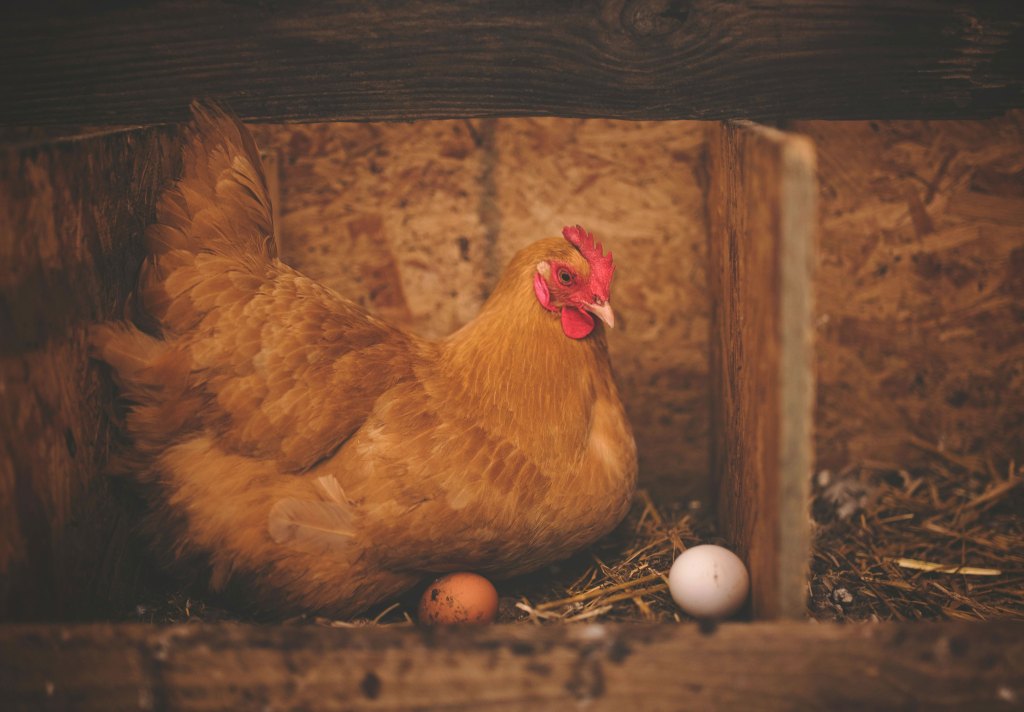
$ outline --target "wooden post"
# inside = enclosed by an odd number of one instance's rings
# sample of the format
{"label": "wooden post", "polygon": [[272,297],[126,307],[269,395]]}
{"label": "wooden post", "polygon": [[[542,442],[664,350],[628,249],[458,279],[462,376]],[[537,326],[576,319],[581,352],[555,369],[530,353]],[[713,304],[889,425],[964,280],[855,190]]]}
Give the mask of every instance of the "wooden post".
{"label": "wooden post", "polygon": [[709,252],[709,282],[712,300],[711,347],[712,406],[711,415],[712,472],[715,478],[719,518],[725,535],[747,563],[751,576],[753,616],[758,619],[803,617],[805,611],[807,570],[809,558],[809,485],[813,463],[812,411],[814,398],[812,296],[812,277],[817,220],[814,146],[808,139],[749,123],[714,124],[709,130],[708,190]]}

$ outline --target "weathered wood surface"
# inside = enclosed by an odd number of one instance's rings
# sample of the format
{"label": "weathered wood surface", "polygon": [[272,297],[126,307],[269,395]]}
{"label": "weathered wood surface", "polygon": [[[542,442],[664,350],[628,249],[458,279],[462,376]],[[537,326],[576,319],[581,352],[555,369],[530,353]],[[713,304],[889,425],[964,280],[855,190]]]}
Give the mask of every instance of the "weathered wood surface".
{"label": "weathered wood surface", "polygon": [[840,626],[793,623],[727,624],[707,634],[695,626],[588,625],[540,627],[512,625],[465,631],[394,628],[337,629],[310,627],[264,627],[198,624],[160,627],[142,625],[38,626],[0,626],[0,697],[6,710],[74,709],[79,710],[455,709],[732,710],[984,710],[1018,709],[1024,694],[1024,624],[993,622]]}
{"label": "weathered wood surface", "polygon": [[1005,2],[954,3],[932,0],[893,3],[844,0],[757,2],[750,0],[604,0],[600,2],[565,3],[476,0],[378,3],[306,0],[290,3],[220,1],[198,4],[179,1],[105,4],[23,4],[5,15],[0,38],[0,125],[153,123],[183,120],[190,100],[197,96],[224,98],[243,118],[263,120],[348,120],[530,115],[610,117],[634,119],[967,117],[992,114],[1024,104],[1024,5]]}
{"label": "weathered wood surface", "polygon": [[818,403],[815,418],[819,466],[840,477],[861,475],[849,465],[892,470],[909,469],[928,461],[927,450],[941,451],[981,471],[1005,474],[1009,461],[1024,462],[1024,327],[1020,318],[1024,299],[1024,112],[1015,111],[995,120],[959,122],[798,122],[790,128],[814,140],[819,158],[822,233],[817,312]]}
{"label": "weathered wood surface", "polygon": [[284,260],[390,321],[429,337],[445,336],[475,317],[513,253],[536,239],[558,235],[563,225],[580,223],[594,232],[614,254],[617,268],[611,294],[618,324],[608,335],[616,376],[639,445],[641,485],[670,503],[687,496],[707,498],[707,315],[704,200],[700,180],[705,126],[699,122],[643,122],[517,118],[382,124],[357,123],[254,125],[259,143],[280,158],[282,200],[279,243]]}
{"label": "weathered wood surface", "polygon": [[140,236],[153,211],[156,191],[178,165],[171,131],[152,129],[25,148],[0,150],[0,482],[0,618],[69,615],[97,599],[109,598],[109,586],[127,577],[118,548],[126,545],[126,534],[102,472],[110,437],[107,409],[112,400],[87,353],[86,328],[90,322],[117,315],[134,283],[141,255]]}
{"label": "weathered wood surface", "polygon": [[712,477],[716,480],[718,514],[724,533],[750,568],[752,612],[755,618],[804,617],[809,546],[810,481],[813,464],[813,419],[814,385],[812,284],[817,225],[814,145],[808,140],[751,123],[716,124],[709,129],[708,193],[709,282],[712,304],[710,345],[712,405],[711,410]]}

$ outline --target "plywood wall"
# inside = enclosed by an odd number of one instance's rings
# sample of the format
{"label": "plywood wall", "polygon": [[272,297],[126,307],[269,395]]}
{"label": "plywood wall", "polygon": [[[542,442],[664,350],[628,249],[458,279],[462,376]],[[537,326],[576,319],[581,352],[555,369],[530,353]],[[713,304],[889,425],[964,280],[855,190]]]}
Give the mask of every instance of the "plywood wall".
{"label": "plywood wall", "polygon": [[281,175],[281,240],[284,259],[372,309],[427,336],[444,336],[474,317],[513,253],[535,239],[559,234],[563,225],[579,223],[596,233],[614,254],[617,268],[612,295],[618,322],[610,337],[613,360],[640,449],[642,484],[670,497],[707,492],[707,321],[704,209],[698,178],[703,148],[703,126],[694,122],[624,122],[591,120],[505,119],[394,124],[317,124],[255,127],[258,143],[277,154]]}
{"label": "plywood wall", "polygon": [[818,460],[826,468],[864,461],[909,467],[928,449],[943,449],[955,455],[972,454],[996,466],[1024,458],[1024,112],[1014,112],[995,120],[959,122],[798,122],[787,128],[806,134],[817,144],[822,212],[821,262],[818,283]]}

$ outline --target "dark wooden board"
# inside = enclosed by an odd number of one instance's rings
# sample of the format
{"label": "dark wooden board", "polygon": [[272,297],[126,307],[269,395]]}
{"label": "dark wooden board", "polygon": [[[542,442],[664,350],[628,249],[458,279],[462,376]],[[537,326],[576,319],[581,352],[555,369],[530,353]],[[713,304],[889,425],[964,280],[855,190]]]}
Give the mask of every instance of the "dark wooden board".
{"label": "dark wooden board", "polygon": [[725,535],[748,565],[751,579],[754,618],[804,617],[809,553],[810,480],[813,463],[813,410],[814,382],[812,280],[817,226],[814,146],[808,139],[749,123],[713,124],[708,131],[708,188],[707,192],[709,283],[712,305],[710,341],[712,477],[716,480],[718,515]]}
{"label": "dark wooden board", "polygon": [[586,624],[543,627],[512,625],[462,631],[372,627],[349,629],[193,624],[162,627],[142,625],[0,626],[0,696],[7,710],[75,709],[80,710],[452,709],[609,710],[800,710],[1013,709],[1024,697],[1024,624],[996,622],[841,626],[792,623],[728,624],[704,633],[695,625],[642,626]]}
{"label": "dark wooden board", "polygon": [[193,96],[224,98],[243,118],[258,120],[352,120],[537,115],[643,118],[933,118],[990,115],[1024,103],[1024,5],[1008,2],[949,3],[942,0],[914,0],[899,3],[844,0],[757,2],[750,0],[611,0],[583,3],[507,0],[361,2],[308,0],[288,3],[172,0],[140,3],[36,3],[6,12],[0,35],[0,125],[159,123],[182,120]]}
{"label": "dark wooden board", "polygon": [[151,129],[0,150],[0,515],[0,618],[72,615],[95,600],[110,600],[110,587],[129,577],[118,552],[129,537],[103,472],[110,438],[107,413],[113,396],[87,352],[86,329],[90,322],[118,315],[134,283],[141,257],[141,234],[154,212],[156,191],[174,175],[178,161],[172,130]]}

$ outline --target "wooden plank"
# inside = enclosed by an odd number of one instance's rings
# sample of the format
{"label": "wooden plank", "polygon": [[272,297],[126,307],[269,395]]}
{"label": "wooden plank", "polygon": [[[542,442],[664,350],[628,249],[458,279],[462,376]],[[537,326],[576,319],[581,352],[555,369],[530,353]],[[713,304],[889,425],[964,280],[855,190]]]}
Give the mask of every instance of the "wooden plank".
{"label": "wooden plank", "polygon": [[512,625],[469,630],[373,627],[346,629],[195,624],[161,627],[142,625],[0,626],[0,692],[6,710],[74,709],[79,710],[416,709],[623,709],[666,710],[1009,709],[1024,698],[1024,624],[1016,622],[839,626],[792,623],[728,624],[706,633],[694,625],[656,626],[587,624],[543,627]]}
{"label": "wooden plank", "polygon": [[0,150],[0,475],[0,618],[69,616],[82,609],[97,614],[96,601],[111,603],[118,597],[111,590],[133,576],[122,557],[129,540],[128,527],[102,472],[111,437],[106,410],[113,399],[108,384],[87,356],[86,329],[90,322],[119,314],[134,283],[141,258],[141,232],[152,217],[156,193],[179,164],[172,130],[147,130]]}
{"label": "wooden plank", "polygon": [[813,461],[813,408],[814,390],[812,272],[817,225],[814,145],[807,139],[748,123],[713,125],[709,130],[708,193],[709,284],[711,296],[712,473],[717,483],[718,512],[723,531],[748,566],[751,575],[752,611],[755,618],[804,617],[809,556],[809,486]]}
{"label": "wooden plank", "polygon": [[923,0],[895,3],[840,0],[759,2],[745,0],[614,0],[598,3],[558,3],[499,0],[365,2],[305,0],[282,4],[168,0],[142,3],[63,5],[59,13],[48,3],[24,5],[6,14],[0,36],[0,125],[158,123],[185,119],[188,102],[197,95],[225,99],[243,118],[262,120],[356,120],[528,115],[614,117],[631,119],[960,117],[989,115],[1024,104],[1024,62],[1021,55],[1024,8],[1020,3]]}

